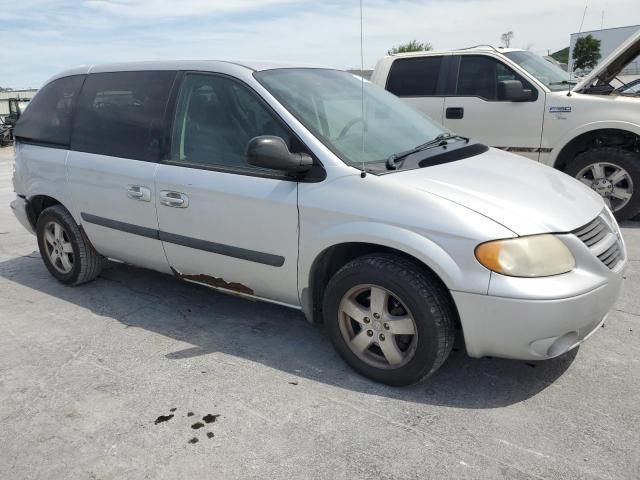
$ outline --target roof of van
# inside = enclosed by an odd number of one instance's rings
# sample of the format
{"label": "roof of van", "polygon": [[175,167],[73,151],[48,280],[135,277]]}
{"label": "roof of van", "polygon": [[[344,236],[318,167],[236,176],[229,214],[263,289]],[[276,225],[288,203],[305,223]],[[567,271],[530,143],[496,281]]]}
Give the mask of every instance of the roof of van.
{"label": "roof of van", "polygon": [[85,74],[130,71],[173,70],[210,71],[214,72],[236,70],[251,72],[285,68],[329,68],[321,66],[308,64],[294,64],[282,62],[248,61],[208,60],[163,60],[159,61],[148,61],[126,62],[86,65],[75,67],[59,73],[50,78],[45,84],[62,77]]}
{"label": "roof of van", "polygon": [[304,65],[281,62],[249,61],[207,60],[163,60],[159,61],[148,61],[126,62],[110,63],[78,66],[63,73],[67,75],[71,74],[125,71],[160,70],[214,70],[218,67],[224,65],[233,65],[245,68],[252,71],[261,71],[273,69],[288,68],[327,68],[316,65]]}

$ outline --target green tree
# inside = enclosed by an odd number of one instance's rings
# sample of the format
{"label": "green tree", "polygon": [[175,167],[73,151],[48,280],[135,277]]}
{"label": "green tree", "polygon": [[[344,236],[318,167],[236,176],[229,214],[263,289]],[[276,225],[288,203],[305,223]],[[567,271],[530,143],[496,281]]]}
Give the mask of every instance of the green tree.
{"label": "green tree", "polygon": [[574,61],[573,70],[590,69],[595,67],[601,57],[600,49],[601,41],[595,38],[591,34],[584,37],[578,38],[574,47],[572,57]]}
{"label": "green tree", "polygon": [[431,44],[427,42],[418,42],[417,40],[413,40],[407,43],[399,45],[392,48],[386,52],[390,55],[401,53],[423,51],[429,51],[434,49]]}

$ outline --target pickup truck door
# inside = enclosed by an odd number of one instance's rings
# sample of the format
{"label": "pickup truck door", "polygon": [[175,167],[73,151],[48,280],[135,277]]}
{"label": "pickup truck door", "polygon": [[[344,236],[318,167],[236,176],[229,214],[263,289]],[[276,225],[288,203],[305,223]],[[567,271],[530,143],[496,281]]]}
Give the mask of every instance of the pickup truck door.
{"label": "pickup truck door", "polygon": [[246,162],[244,151],[249,139],[261,135],[281,136],[291,146],[290,134],[263,102],[245,85],[227,76],[203,73],[186,73],[182,81],[174,117],[170,158],[159,166],[156,176],[157,206],[160,235],[173,274],[182,279],[239,294],[264,298],[290,305],[299,305],[297,290],[298,222],[297,200],[298,185],[295,180],[275,171],[253,167]]}
{"label": "pickup truck door", "polygon": [[[539,159],[544,110],[545,94],[497,58],[486,55],[459,55],[454,57],[457,68],[453,68],[455,81],[449,83],[450,89],[444,102],[444,125],[455,133],[473,138],[490,146],[517,153],[535,160]],[[521,80],[525,89],[532,89],[532,97],[530,101],[517,102],[503,101],[498,98],[498,82],[503,80]]]}

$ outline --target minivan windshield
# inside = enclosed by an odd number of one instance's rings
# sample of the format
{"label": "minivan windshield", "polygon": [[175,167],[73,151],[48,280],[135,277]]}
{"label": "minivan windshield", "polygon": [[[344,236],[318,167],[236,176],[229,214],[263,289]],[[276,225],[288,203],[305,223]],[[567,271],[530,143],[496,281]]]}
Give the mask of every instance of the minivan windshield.
{"label": "minivan windshield", "polygon": [[575,84],[575,81],[571,81],[569,73],[557,66],[535,54],[529,51],[512,51],[504,53],[505,56],[517,64],[531,75],[548,87],[552,91],[568,90],[570,86]]}
{"label": "minivan windshield", "polygon": [[389,92],[354,75],[343,71],[324,69],[302,68],[286,68],[258,72],[253,75],[274,97],[329,148],[345,162],[354,166],[366,163],[383,161],[392,155],[412,149],[429,141],[445,132],[444,128],[409,106]]}

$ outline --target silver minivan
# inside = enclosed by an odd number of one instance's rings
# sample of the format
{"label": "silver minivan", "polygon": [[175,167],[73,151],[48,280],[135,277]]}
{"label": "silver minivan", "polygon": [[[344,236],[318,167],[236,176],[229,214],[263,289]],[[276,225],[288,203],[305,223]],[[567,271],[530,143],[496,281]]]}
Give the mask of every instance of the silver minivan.
{"label": "silver minivan", "polygon": [[24,227],[36,234],[43,261],[54,278],[75,286],[96,278],[106,258],[137,265],[233,294],[301,309],[310,322],[322,322],[338,352],[358,373],[391,385],[413,384],[433,373],[446,359],[457,336],[462,337],[469,355],[538,360],[558,356],[581,343],[599,328],[619,294],[627,254],[617,223],[599,195],[575,179],[548,167],[453,134],[379,87],[343,71],[211,61],[116,64],[78,68],[55,76],[40,90],[16,126],[15,199],[11,206]]}

